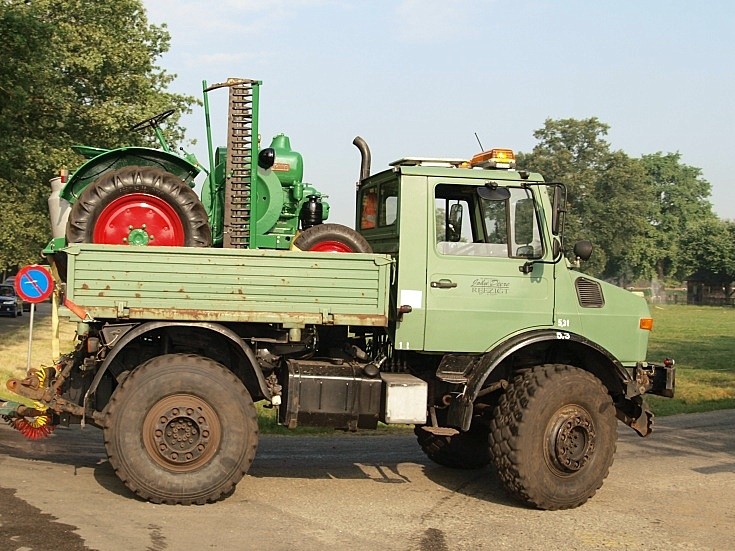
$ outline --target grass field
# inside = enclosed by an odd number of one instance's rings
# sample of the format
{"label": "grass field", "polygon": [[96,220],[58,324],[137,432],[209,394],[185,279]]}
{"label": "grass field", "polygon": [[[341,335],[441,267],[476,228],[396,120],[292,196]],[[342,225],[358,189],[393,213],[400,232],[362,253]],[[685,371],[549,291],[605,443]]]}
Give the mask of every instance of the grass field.
{"label": "grass field", "polygon": [[651,310],[654,318],[654,328],[649,346],[648,360],[659,361],[666,357],[675,358],[677,370],[676,395],[674,399],[652,397],[648,400],[657,415],[698,412],[719,409],[735,408],[735,308],[729,307],[653,306]]}
{"label": "grass field", "polygon": [[[661,361],[666,357],[675,358],[677,367],[676,397],[672,399],[650,397],[649,402],[657,415],[706,411],[717,409],[735,408],[735,308],[673,306],[653,306],[652,311],[655,321],[647,358],[652,361]],[[20,318],[0,318],[0,399],[14,399],[5,388],[5,381],[12,377],[21,377],[25,374],[28,328],[28,313]],[[34,330],[32,366],[51,365],[50,316],[39,317]],[[261,427],[269,432],[288,431],[275,424],[274,410],[260,410]],[[69,350],[73,346],[74,324],[62,324],[62,346]],[[39,308],[48,312],[49,304],[41,304]]]}

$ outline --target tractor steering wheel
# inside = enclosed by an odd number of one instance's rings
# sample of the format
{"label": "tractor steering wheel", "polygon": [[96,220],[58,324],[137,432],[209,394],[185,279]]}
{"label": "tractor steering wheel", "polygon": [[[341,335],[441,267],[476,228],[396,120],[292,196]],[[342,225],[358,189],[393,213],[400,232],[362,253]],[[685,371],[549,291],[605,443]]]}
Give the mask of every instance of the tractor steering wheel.
{"label": "tractor steering wheel", "polygon": [[158,126],[163,121],[172,115],[175,111],[174,109],[170,109],[165,111],[137,123],[133,125],[130,129],[132,131],[140,131],[150,127],[154,128]]}

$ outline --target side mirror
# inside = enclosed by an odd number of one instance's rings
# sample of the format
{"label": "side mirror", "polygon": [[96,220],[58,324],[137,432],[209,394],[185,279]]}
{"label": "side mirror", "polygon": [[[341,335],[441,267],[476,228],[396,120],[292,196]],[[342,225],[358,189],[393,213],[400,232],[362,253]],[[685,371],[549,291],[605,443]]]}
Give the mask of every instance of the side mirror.
{"label": "side mirror", "polygon": [[447,240],[453,242],[458,242],[461,237],[462,229],[463,207],[459,202],[450,206],[449,218],[446,231]]}
{"label": "side mirror", "polygon": [[536,256],[534,247],[531,245],[525,245],[520,247],[516,251],[516,255],[514,256],[532,259]]}
{"label": "side mirror", "polygon": [[563,217],[565,210],[565,204],[564,196],[562,192],[562,185],[556,185],[553,187],[552,208],[552,233],[557,236],[561,233]]}
{"label": "side mirror", "polygon": [[500,187],[494,182],[488,182],[477,188],[477,193],[479,197],[487,201],[505,201],[509,199],[511,194],[509,189],[506,187]]}
{"label": "side mirror", "polygon": [[562,255],[561,244],[559,240],[559,239],[554,238],[553,241],[552,247],[553,257],[555,260],[560,259],[561,255]]}
{"label": "side mirror", "polygon": [[593,246],[591,242],[587,240],[582,240],[575,243],[573,250],[575,257],[582,261],[586,261],[590,258],[593,251]]}

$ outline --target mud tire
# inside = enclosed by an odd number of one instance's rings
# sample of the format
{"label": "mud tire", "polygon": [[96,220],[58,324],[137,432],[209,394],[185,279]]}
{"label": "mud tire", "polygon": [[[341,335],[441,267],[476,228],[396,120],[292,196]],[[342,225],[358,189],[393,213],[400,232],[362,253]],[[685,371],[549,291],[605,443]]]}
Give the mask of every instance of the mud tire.
{"label": "mud tire", "polygon": [[258,440],[256,411],[250,395],[240,380],[222,365],[210,359],[195,355],[169,354],[146,361],[130,374],[115,391],[108,405],[103,423],[104,439],[109,461],[122,482],[139,497],[155,503],[191,505],[216,501],[232,492],[236,484],[247,472],[255,456]]}
{"label": "mud tire", "polygon": [[511,496],[532,507],[549,510],[568,509],[580,506],[596,493],[607,476],[614,457],[617,435],[615,411],[612,401],[605,388],[598,379],[588,372],[572,366],[554,364],[540,366],[517,375],[500,398],[492,419],[489,439],[492,459],[502,484]]}
{"label": "mud tire", "polygon": [[94,243],[95,227],[100,216],[113,202],[129,194],[144,194],[153,196],[168,204],[181,223],[183,231],[183,246],[194,247],[209,247],[212,241],[207,212],[194,191],[175,175],[158,168],[139,166],[130,166],[106,173],[85,189],[72,207],[66,229],[66,238],[69,243]]}
{"label": "mud tire", "polygon": [[442,466],[458,469],[478,469],[486,466],[490,461],[490,456],[488,440],[489,427],[478,422],[472,424],[469,431],[453,436],[440,436],[432,434],[424,430],[420,426],[416,426],[414,430],[419,444],[429,459]]}
{"label": "mud tire", "polygon": [[296,238],[293,243],[294,248],[304,251],[329,252],[338,252],[371,253],[372,249],[370,245],[364,237],[356,231],[346,226],[339,224],[321,224],[313,226],[301,232]]}

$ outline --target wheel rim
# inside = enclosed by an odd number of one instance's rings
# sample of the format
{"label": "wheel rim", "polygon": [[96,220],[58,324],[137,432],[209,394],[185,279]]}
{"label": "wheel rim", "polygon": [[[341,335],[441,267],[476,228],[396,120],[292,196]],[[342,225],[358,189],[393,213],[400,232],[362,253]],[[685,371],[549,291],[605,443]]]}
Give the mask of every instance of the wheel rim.
{"label": "wheel rim", "polygon": [[116,199],[104,208],[95,223],[93,239],[94,243],[111,244],[177,246],[183,246],[185,242],[184,226],[179,216],[172,206],[163,199],[149,194],[139,193],[130,193]]}
{"label": "wheel rim", "polygon": [[557,411],[547,429],[545,438],[546,444],[545,455],[548,463],[558,474],[568,476],[581,471],[591,459],[595,448],[595,429],[592,417],[585,409],[577,405],[568,405]]}
{"label": "wheel rim", "polygon": [[327,241],[323,241],[313,246],[309,250],[313,252],[331,252],[348,253],[353,252],[351,247],[341,242],[333,240],[329,240]]}
{"label": "wheel rim", "polygon": [[176,394],[160,400],[148,412],[144,421],[143,431],[145,448],[149,455],[158,465],[175,472],[187,472],[195,470],[209,461],[219,449],[222,435],[221,423],[217,415],[208,403],[199,397],[187,394]]}

